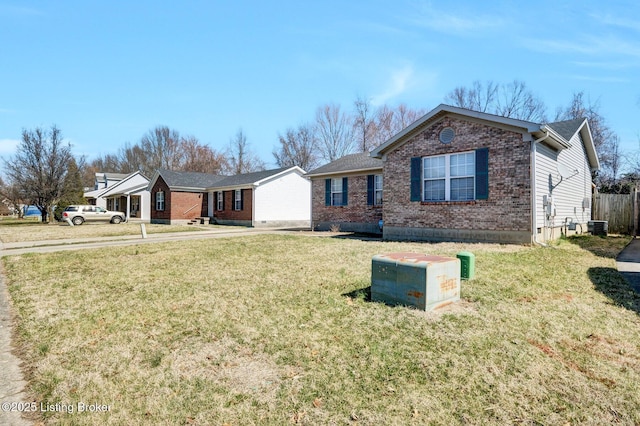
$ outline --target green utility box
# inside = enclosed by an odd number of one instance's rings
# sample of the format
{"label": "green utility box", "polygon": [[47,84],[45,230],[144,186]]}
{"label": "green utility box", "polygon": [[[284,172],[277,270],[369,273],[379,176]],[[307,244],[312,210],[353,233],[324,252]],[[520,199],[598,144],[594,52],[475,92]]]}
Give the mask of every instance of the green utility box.
{"label": "green utility box", "polygon": [[373,301],[378,301],[394,305],[404,305],[413,306],[422,310],[429,311],[452,303],[460,299],[460,259],[415,253],[390,253],[373,256],[372,261],[371,297]]}
{"label": "green utility box", "polygon": [[468,280],[474,278],[475,272],[475,255],[470,252],[460,252],[455,256],[460,260],[461,270],[461,274],[460,272],[461,279]]}

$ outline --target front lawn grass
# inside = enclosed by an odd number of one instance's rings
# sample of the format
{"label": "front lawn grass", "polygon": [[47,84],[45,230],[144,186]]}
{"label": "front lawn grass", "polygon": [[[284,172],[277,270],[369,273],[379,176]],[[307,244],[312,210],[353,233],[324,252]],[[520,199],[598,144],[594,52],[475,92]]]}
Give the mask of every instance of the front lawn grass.
{"label": "front lawn grass", "polygon": [[[398,243],[298,236],[253,235],[227,239],[180,242],[119,248],[102,257],[95,251],[16,256],[3,259],[8,285],[18,317],[17,333],[34,400],[48,404],[98,403],[111,405],[109,413],[41,413],[47,424],[275,424],[351,424],[355,425],[458,424],[640,424],[640,297],[631,291],[615,269],[614,255],[628,242],[627,238],[600,239],[576,240],[562,241],[550,248],[491,245]],[[453,256],[464,249],[476,255],[476,279],[462,284],[462,302],[437,313],[426,313],[403,307],[392,307],[368,301],[372,255],[382,253],[406,251]]]}
{"label": "front lawn grass", "polygon": [[[87,223],[77,226],[71,226],[66,223],[43,223],[35,221],[0,221],[0,242],[7,243],[38,241],[46,241],[66,239],[87,239],[105,237],[142,235],[140,223],[133,222],[117,224],[101,223]],[[148,234],[173,232],[198,231],[212,229],[213,226],[167,225],[146,223],[145,227]]]}

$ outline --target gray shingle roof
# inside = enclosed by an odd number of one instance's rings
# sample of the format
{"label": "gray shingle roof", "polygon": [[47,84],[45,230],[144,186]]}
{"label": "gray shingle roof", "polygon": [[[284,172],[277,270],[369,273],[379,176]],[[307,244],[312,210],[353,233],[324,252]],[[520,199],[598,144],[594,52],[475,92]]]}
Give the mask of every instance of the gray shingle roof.
{"label": "gray shingle roof", "polygon": [[242,186],[250,185],[254,183],[270,177],[289,169],[290,168],[279,168],[275,169],[262,171],[231,176],[225,176],[194,172],[172,171],[164,169],[159,170],[158,173],[170,188],[183,188],[202,189],[200,190]]}
{"label": "gray shingle roof", "polygon": [[331,174],[335,174],[354,171],[367,170],[382,169],[383,165],[383,161],[380,159],[370,157],[369,153],[357,153],[347,155],[327,164],[313,170],[307,173],[308,176]]}
{"label": "gray shingle roof", "polygon": [[196,188],[203,190],[212,186],[217,182],[227,177],[225,176],[215,175],[211,174],[195,172],[172,171],[164,169],[161,169],[157,171],[169,187]]}
{"label": "gray shingle roof", "polygon": [[216,182],[210,187],[215,188],[229,187],[236,186],[249,185],[267,178],[277,174],[290,168],[288,167],[275,169],[248,173],[225,177],[221,180]]}
{"label": "gray shingle roof", "polygon": [[565,139],[569,141],[582,125],[585,119],[583,118],[579,118],[577,119],[569,120],[550,123],[548,125]]}

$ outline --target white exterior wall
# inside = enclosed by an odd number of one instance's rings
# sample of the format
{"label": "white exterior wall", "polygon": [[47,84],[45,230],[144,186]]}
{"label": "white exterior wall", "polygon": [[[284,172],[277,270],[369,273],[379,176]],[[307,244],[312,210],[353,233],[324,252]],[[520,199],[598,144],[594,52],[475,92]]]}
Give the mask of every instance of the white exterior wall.
{"label": "white exterior wall", "polygon": [[[591,218],[592,181],[590,168],[583,143],[578,132],[570,142],[572,147],[558,151],[543,144],[539,144],[536,148],[536,181],[535,185],[536,197],[535,209],[536,213],[536,228],[564,226],[565,222],[568,218],[575,222],[583,225],[582,230],[586,233],[586,224]],[[555,208],[555,215],[545,225],[546,212],[542,201],[545,195],[551,195]],[[565,169],[578,172],[570,177],[562,177],[558,171],[558,164],[564,165]],[[559,231],[548,235],[544,239],[551,237],[556,238],[560,236]],[[585,197],[590,201],[587,208],[582,208]]]}
{"label": "white exterior wall", "polygon": [[150,221],[151,203],[151,198],[150,191],[146,190],[142,191],[133,195],[139,195],[141,198],[141,204],[140,208],[141,216],[141,220],[146,221]]}
{"label": "white exterior wall", "polygon": [[[133,190],[133,189],[142,185],[148,185],[149,181],[144,176],[137,174],[125,180],[116,182],[100,197],[96,199],[96,205],[101,206],[106,208],[106,199],[115,195],[128,193]],[[146,189],[131,192],[131,195],[138,195],[141,197],[140,202],[141,203],[140,210],[141,214],[140,219],[144,221],[150,221],[150,192]],[[127,208],[126,204],[119,207],[124,212]]]}
{"label": "white exterior wall", "polygon": [[100,198],[96,198],[96,206],[102,207],[106,209],[107,205],[107,202],[105,198],[99,197]]}
{"label": "white exterior wall", "polygon": [[310,226],[311,212],[311,182],[293,171],[261,184],[254,189],[254,226],[280,226],[288,223],[298,226]]}

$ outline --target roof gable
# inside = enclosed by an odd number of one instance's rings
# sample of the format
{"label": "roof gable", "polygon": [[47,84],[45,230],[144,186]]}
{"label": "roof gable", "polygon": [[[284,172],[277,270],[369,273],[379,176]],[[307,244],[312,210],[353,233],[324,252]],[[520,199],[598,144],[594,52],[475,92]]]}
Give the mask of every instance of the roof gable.
{"label": "roof gable", "polygon": [[546,124],[553,129],[565,139],[569,142],[577,132],[582,126],[585,120],[584,118],[578,118],[578,119],[562,121]]}
{"label": "roof gable", "polygon": [[587,118],[579,118],[577,119],[569,120],[551,123],[545,126],[550,128],[568,141],[570,141],[579,134],[580,142],[583,143],[587,156],[590,165],[593,171],[599,169],[600,165]]}
{"label": "roof gable", "polygon": [[505,117],[444,104],[441,104],[414,122],[372,151],[371,156],[376,158],[380,158],[388,152],[393,150],[406,141],[408,137],[447,115],[460,116],[458,117],[484,121],[490,124],[508,127],[519,130],[524,133],[532,133],[540,130],[540,124],[522,120]]}

